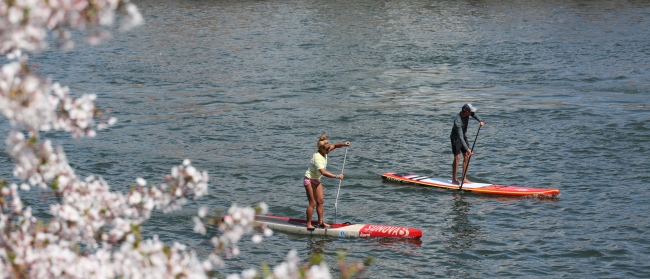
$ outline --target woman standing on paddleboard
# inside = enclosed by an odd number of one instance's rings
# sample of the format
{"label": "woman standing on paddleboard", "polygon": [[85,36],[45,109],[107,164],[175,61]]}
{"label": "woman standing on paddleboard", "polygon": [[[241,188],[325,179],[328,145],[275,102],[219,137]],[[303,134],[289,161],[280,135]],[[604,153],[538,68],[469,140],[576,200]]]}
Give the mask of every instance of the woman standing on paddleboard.
{"label": "woman standing on paddleboard", "polygon": [[323,204],[324,200],[323,187],[320,181],[321,177],[324,176],[331,178],[343,179],[343,174],[334,175],[326,170],[327,160],[327,154],[334,149],[350,145],[350,142],[341,142],[334,144],[330,144],[325,135],[321,135],[317,144],[318,151],[313,154],[309,167],[305,174],[303,182],[309,202],[306,212],[307,228],[313,228],[312,224],[312,215],[315,206],[317,210],[319,228],[327,228],[331,226],[323,221]]}
{"label": "woman standing on paddleboard", "polygon": [[[451,141],[452,151],[454,155],[454,159],[452,165],[452,184],[462,184],[458,181],[457,176],[458,165],[460,160],[460,153],[462,152],[464,156],[463,165],[463,170],[467,169],[470,156],[473,154],[471,149],[469,147],[468,140],[466,134],[470,115],[471,116],[478,121],[480,126],[486,124],[475,114],[476,110],[471,104],[467,103],[462,108],[461,112],[455,116],[450,137]],[[472,183],[465,178],[464,183]]]}

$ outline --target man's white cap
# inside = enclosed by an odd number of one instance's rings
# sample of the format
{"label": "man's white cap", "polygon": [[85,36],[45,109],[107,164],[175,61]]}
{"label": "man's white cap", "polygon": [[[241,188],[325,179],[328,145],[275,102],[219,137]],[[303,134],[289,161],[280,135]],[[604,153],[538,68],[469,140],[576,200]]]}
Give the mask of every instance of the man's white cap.
{"label": "man's white cap", "polygon": [[476,108],[474,107],[469,103],[468,103],[464,105],[463,104],[462,111],[471,112],[476,112]]}

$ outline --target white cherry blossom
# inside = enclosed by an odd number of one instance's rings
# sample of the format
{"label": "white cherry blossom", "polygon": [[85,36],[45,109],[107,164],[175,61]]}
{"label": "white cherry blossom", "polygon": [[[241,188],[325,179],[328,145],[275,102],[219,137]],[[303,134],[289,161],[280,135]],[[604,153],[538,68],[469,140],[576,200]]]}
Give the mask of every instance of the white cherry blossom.
{"label": "white cherry blossom", "polygon": [[[232,205],[223,219],[209,216],[207,207],[201,207],[194,219],[194,232],[207,234],[207,223],[219,229],[217,234],[208,236],[215,248],[202,262],[194,251],[179,243],[165,244],[155,235],[147,240],[142,237],[141,226],[150,217],[153,210],[171,211],[180,209],[191,196],[194,200],[208,194],[209,174],[193,166],[188,158],[176,166],[156,185],[138,177],[128,194],[112,190],[104,179],[90,175],[84,178],[77,176],[69,163],[62,147],[54,147],[51,141],[40,137],[40,132],[57,131],[68,133],[75,138],[96,136],[98,131],[117,124],[117,118],[108,117],[95,106],[98,97],[92,93],[74,97],[70,88],[32,72],[28,53],[37,53],[49,48],[48,33],[52,35],[58,46],[67,49],[73,48],[75,43],[74,35],[88,30],[85,42],[96,44],[111,37],[106,28],[116,23],[116,14],[123,12],[118,26],[122,32],[143,24],[143,18],[136,6],[128,0],[0,0],[0,55],[5,55],[8,61],[0,67],[0,113],[7,118],[12,128],[5,141],[6,151],[14,162],[13,176],[22,183],[0,183],[0,279],[18,277],[43,278],[208,278],[208,271],[225,266],[224,257],[235,257],[241,253],[236,244],[246,235],[252,234],[252,242],[257,243],[273,234],[269,228],[261,227],[262,233],[255,233],[255,214],[267,214],[268,206],[262,203],[255,208]],[[31,190],[33,186],[53,194],[50,206],[51,219],[44,223],[33,217],[31,207],[24,207],[19,192]],[[274,269],[275,278],[297,278],[299,258],[293,250],[287,257],[287,261]],[[311,266],[307,274],[314,278],[329,278],[327,266]],[[259,275],[255,269],[248,269],[232,278],[254,278]]]}

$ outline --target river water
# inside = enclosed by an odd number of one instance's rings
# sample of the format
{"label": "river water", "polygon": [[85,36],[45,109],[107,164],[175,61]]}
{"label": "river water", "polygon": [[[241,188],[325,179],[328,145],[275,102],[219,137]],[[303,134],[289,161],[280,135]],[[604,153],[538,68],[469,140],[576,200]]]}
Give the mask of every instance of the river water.
{"label": "river water", "polygon": [[[157,233],[164,241],[185,243],[203,256],[211,247],[205,237],[192,232],[192,219],[199,204],[226,210],[230,204],[253,205],[265,201],[273,215],[303,218],[307,203],[301,181],[320,134],[326,133],[332,141],[350,141],[338,206],[338,221],[408,226],[424,230],[421,241],[402,241],[305,237],[278,233],[257,246],[246,240],[241,243],[241,256],[228,260],[224,275],[266,263],[275,267],[292,248],[306,261],[311,253],[320,252],[336,273],[336,251],[344,248],[350,261],[375,258],[365,277],[371,278],[650,278],[649,168],[650,134],[650,1],[273,1],[136,1],[147,23],[130,33],[118,33],[108,42],[97,47],[79,45],[74,52],[49,51],[31,57],[44,75],[71,87],[74,94],[98,93],[100,106],[110,109],[120,122],[94,139],[72,140],[61,134],[47,134],[64,148],[78,175],[101,175],[117,190],[127,191],[138,176],[159,184],[164,174],[187,158],[211,175],[211,194],[172,214],[157,213],[145,226],[147,237]],[[429,176],[450,177],[452,156],[449,141],[452,119],[466,101],[473,104],[486,124],[480,131],[468,176],[471,181],[559,188],[562,194],[556,199],[490,197],[381,181],[381,174],[389,171],[412,172]],[[338,181],[324,178],[326,220],[332,222]],[[24,195],[39,217],[47,218],[48,206],[34,193]],[[344,148],[331,152],[327,169],[337,174],[342,167]],[[11,164],[3,154],[2,177],[11,176]],[[472,139],[479,126],[471,120],[468,132]]]}

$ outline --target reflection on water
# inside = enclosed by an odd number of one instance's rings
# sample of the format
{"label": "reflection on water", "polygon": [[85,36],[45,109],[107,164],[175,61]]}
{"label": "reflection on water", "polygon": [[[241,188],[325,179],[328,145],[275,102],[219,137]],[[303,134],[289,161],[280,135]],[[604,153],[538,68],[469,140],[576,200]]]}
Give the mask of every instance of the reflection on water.
{"label": "reflection on water", "polygon": [[547,204],[558,205],[560,201],[561,194],[552,197],[546,196],[525,196],[521,197],[513,196],[502,196],[486,195],[474,193],[463,193],[466,197],[470,197],[474,200],[479,201],[498,201],[502,203],[509,204],[514,204],[519,203],[523,200],[529,200],[533,201],[537,203],[543,203]]}
{"label": "reflection on water", "polygon": [[414,255],[419,255],[419,248],[421,248],[422,243],[421,239],[410,239],[388,238],[376,238],[374,239],[370,239],[368,240],[374,242],[380,245],[374,245],[373,248],[377,250],[390,250],[402,252],[403,254]]}
{"label": "reflection on water", "polygon": [[412,247],[416,248],[421,246],[422,242],[420,239],[416,239],[396,238],[376,238],[374,239],[370,239],[373,241],[384,246],[393,246],[401,244],[407,244],[411,247]]}
{"label": "reflection on water", "polygon": [[[372,245],[370,246],[377,250],[389,250],[398,251],[407,254],[418,254],[416,249],[421,248],[422,243],[423,243],[421,239],[411,239],[389,238],[370,238],[368,239],[360,239],[357,241],[367,241],[378,245]],[[330,249],[338,244],[334,241],[338,238],[328,237],[309,236],[311,237],[306,237],[308,251],[307,255],[311,256],[314,254],[320,254],[332,250]]]}
{"label": "reflection on water", "polygon": [[455,193],[453,199],[453,205],[451,215],[452,215],[450,231],[452,232],[446,243],[448,249],[455,252],[463,252],[466,248],[471,248],[476,241],[482,239],[481,234],[481,227],[471,223],[468,217],[471,208],[471,204],[465,200],[465,196],[461,193]]}
{"label": "reflection on water", "polygon": [[308,237],[307,240],[307,255],[311,256],[314,254],[323,254],[327,249],[328,244],[332,242],[333,241],[331,237]]}

